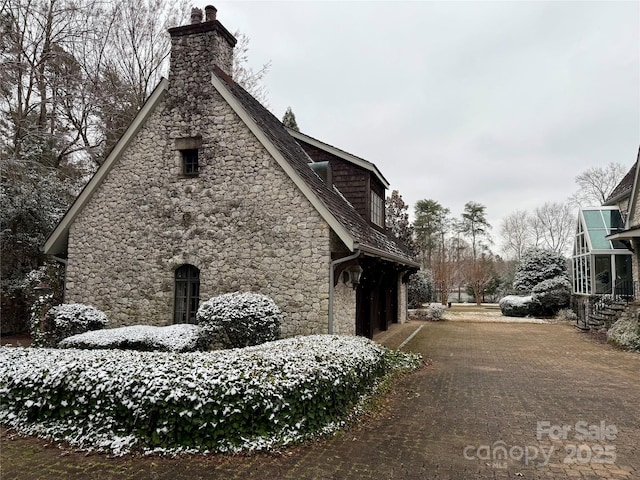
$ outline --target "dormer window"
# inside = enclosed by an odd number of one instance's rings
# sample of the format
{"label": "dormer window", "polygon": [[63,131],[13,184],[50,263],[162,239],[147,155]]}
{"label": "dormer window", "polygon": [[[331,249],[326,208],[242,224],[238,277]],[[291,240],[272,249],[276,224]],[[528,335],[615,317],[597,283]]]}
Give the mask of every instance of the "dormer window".
{"label": "dormer window", "polygon": [[196,136],[179,138],[175,140],[175,148],[180,152],[181,174],[189,177],[198,176],[200,171],[199,155],[202,145],[202,137],[199,135]]}
{"label": "dormer window", "polygon": [[198,157],[198,149],[187,149],[185,150],[181,150],[182,158],[183,174],[186,176],[197,176],[199,172]]}
{"label": "dormer window", "polygon": [[385,218],[384,211],[384,202],[381,196],[371,190],[371,222],[376,225],[382,228],[384,225]]}

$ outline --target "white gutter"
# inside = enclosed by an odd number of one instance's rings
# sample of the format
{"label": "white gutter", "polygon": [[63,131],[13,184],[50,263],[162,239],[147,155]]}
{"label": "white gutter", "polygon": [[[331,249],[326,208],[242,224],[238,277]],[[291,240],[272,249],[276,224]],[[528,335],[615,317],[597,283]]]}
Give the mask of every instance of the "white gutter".
{"label": "white gutter", "polygon": [[334,293],[334,283],[335,267],[340,264],[356,259],[362,255],[359,249],[359,245],[356,243],[354,246],[354,253],[349,256],[334,260],[330,262],[329,293],[328,321],[328,334],[333,334],[334,327],[333,322],[333,315]]}

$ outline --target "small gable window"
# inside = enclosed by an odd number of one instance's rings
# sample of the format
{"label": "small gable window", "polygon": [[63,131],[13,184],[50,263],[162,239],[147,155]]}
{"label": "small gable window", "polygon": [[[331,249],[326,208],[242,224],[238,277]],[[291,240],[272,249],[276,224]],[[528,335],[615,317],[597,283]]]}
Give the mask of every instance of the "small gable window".
{"label": "small gable window", "polygon": [[185,176],[198,176],[200,172],[201,164],[199,156],[202,145],[202,136],[196,135],[198,136],[178,138],[175,141],[175,148],[180,152],[181,164],[181,173]]}
{"label": "small gable window", "polygon": [[384,211],[384,202],[381,196],[372,191],[371,192],[371,222],[376,225],[380,227],[384,227],[384,222],[385,218]]}
{"label": "small gable window", "polygon": [[183,174],[187,176],[196,176],[199,174],[198,153],[198,149],[187,149],[185,150],[181,150],[183,171]]}

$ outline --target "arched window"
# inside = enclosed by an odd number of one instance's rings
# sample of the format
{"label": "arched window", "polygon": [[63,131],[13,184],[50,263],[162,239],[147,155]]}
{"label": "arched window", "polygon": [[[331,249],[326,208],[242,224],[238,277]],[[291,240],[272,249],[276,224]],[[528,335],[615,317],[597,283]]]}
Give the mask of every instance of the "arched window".
{"label": "arched window", "polygon": [[200,285],[199,276],[200,271],[197,267],[188,264],[180,267],[175,271],[175,299],[174,324],[191,323],[196,324],[196,314],[199,303],[199,289]]}

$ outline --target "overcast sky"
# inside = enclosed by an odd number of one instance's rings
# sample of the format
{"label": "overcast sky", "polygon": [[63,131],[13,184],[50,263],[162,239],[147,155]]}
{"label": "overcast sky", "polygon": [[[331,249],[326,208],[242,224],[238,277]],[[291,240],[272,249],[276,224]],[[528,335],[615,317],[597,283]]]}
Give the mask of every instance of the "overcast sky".
{"label": "overcast sky", "polygon": [[[291,105],[302,132],[375,163],[413,211],[416,200],[434,198],[458,217],[469,200],[485,204],[496,242],[502,218],[517,210],[531,210],[547,201],[562,202],[577,189],[573,178],[587,168],[617,162],[629,168],[636,159],[640,140],[640,2],[513,2],[427,2],[325,2],[255,2],[234,0],[215,2],[219,20],[232,32],[238,30],[250,37],[249,60],[254,69],[271,60],[272,66],[265,80],[271,110],[279,119]],[[196,2],[202,9],[208,2]]]}

